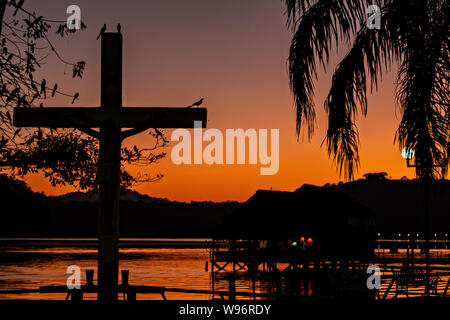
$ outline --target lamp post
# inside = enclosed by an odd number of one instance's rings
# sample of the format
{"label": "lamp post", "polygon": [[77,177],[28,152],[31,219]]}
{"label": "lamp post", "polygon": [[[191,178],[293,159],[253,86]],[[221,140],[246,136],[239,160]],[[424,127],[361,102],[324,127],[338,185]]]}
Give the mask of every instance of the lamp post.
{"label": "lamp post", "polygon": [[[426,271],[425,280],[425,296],[429,297],[430,290],[429,286],[430,282],[429,283],[430,275],[430,258],[429,245],[430,241],[429,226],[429,177],[424,177],[424,187],[425,219],[425,262],[426,266],[425,271]],[[417,167],[416,163],[411,164],[410,160],[414,157],[415,151],[411,148],[405,147],[402,151],[402,156],[406,161],[408,167]],[[444,167],[446,164],[433,164],[432,167]]]}

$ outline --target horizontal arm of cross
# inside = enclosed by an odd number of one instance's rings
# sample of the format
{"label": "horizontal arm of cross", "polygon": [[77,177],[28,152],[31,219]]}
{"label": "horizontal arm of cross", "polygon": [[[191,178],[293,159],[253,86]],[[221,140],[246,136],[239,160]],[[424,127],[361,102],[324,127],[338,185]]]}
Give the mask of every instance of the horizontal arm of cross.
{"label": "horizontal arm of cross", "polygon": [[76,128],[91,135],[99,133],[89,128],[101,128],[104,124],[113,122],[118,128],[135,128],[124,132],[124,135],[129,136],[144,131],[149,128],[194,128],[194,121],[202,121],[203,126],[206,127],[206,122],[207,112],[206,108],[168,108],[164,107],[146,108],[141,108],[131,107],[111,109],[98,107],[96,108],[16,108],[14,111],[13,124],[18,127],[35,127],[58,128]]}

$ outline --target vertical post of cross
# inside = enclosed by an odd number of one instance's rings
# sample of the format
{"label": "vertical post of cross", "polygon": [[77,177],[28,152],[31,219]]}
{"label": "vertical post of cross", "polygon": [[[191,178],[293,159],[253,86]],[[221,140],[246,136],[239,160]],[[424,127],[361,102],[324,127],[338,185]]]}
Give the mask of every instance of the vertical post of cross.
{"label": "vertical post of cross", "polygon": [[[100,129],[100,142],[98,171],[99,191],[99,207],[98,230],[99,243],[98,250],[98,300],[105,302],[117,301],[118,275],[119,219],[120,193],[120,163],[121,157],[120,152],[121,148],[120,127],[112,120],[106,120]],[[104,33],[101,39],[101,107],[107,115],[122,107],[122,35],[118,33]]]}

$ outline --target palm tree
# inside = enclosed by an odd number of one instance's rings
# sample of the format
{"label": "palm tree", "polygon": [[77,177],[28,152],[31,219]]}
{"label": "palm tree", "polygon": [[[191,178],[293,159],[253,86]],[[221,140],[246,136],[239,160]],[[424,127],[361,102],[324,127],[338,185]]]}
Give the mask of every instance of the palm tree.
{"label": "palm tree", "polygon": [[[297,138],[305,125],[310,139],[315,128],[314,81],[317,77],[317,63],[327,68],[330,49],[343,42],[349,45],[349,51],[335,69],[330,90],[324,104],[328,117],[328,128],[325,139],[328,153],[335,161],[338,171],[348,179],[353,179],[359,165],[359,138],[355,120],[360,111],[365,117],[367,110],[367,87],[370,82],[370,90],[376,90],[378,80],[393,65],[398,67],[396,97],[402,116],[395,138],[401,148],[412,148],[415,152],[416,176],[434,178],[445,175],[449,164],[449,132],[450,128],[449,83],[450,68],[449,53],[449,24],[450,0],[285,0],[287,7],[287,19],[294,32],[289,55],[289,72],[291,89],[294,96],[297,113]],[[366,26],[367,7],[373,3],[381,8],[381,29],[371,29]],[[436,163],[443,164],[442,170],[437,170]]]}

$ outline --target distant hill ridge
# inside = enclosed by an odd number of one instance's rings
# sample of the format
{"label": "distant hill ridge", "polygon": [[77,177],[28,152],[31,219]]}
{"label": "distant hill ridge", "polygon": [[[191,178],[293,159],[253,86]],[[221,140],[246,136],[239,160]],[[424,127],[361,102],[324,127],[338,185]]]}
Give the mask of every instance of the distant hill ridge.
{"label": "distant hill ridge", "polygon": [[[188,202],[173,201],[166,198],[152,197],[148,195],[140,193],[134,190],[127,189],[123,189],[120,193],[121,200],[125,201],[140,202],[144,203],[177,204],[185,204]],[[63,202],[88,202],[93,203],[97,202],[98,198],[98,191],[90,191],[86,192],[72,192],[57,196],[53,196],[49,197],[58,201]],[[225,201],[221,202],[205,201],[191,201],[190,204],[207,205],[221,204],[232,203],[237,203],[237,201]]]}
{"label": "distant hill ridge", "polygon": [[[65,202],[97,202],[98,198],[98,191],[89,191],[87,192],[72,192],[57,196],[50,197],[58,201]],[[137,191],[126,189],[127,190],[122,190],[120,196],[122,200],[140,202],[149,203],[153,202],[164,203],[170,203],[171,201],[166,198],[159,198],[141,194]]]}
{"label": "distant hill ridge", "polygon": [[[50,198],[42,193],[33,192],[25,182],[13,179],[0,173],[0,202],[2,206],[0,213],[0,237],[95,237],[97,233],[97,219],[98,207],[96,202],[99,195],[95,192],[74,192]],[[121,237],[211,237],[218,227],[241,204],[237,202],[180,202],[144,195],[132,190],[124,190],[121,194]],[[378,232],[391,234],[404,233],[422,233],[424,228],[424,187],[419,181],[404,179],[396,180],[388,179],[387,173],[371,173],[356,181],[331,185],[338,188],[376,212],[376,228]],[[450,234],[450,180],[439,180],[432,183],[430,195],[430,224],[432,232]],[[298,208],[298,214],[307,214],[302,208]]]}
{"label": "distant hill ridge", "polygon": [[[398,234],[417,233],[423,235],[424,231],[425,215],[425,190],[423,182],[416,180],[409,180],[405,178],[398,180],[392,180],[387,178],[387,173],[369,174],[363,179],[345,183],[340,183],[335,186],[339,188],[363,204],[375,211],[376,215],[375,219],[377,228],[381,233]],[[429,203],[430,229],[434,236],[435,232],[440,239],[446,234],[450,234],[450,180],[434,180],[429,187]]]}
{"label": "distant hill ridge", "polygon": [[[85,192],[71,192],[56,196],[47,196],[44,194],[33,191],[24,181],[12,178],[5,174],[0,174],[0,194],[16,195],[16,196],[49,198],[61,202],[84,202],[95,203],[98,199],[98,191],[93,190]],[[121,200],[127,201],[149,203],[156,203],[167,204],[171,203],[178,204],[186,204],[186,202],[172,201],[166,198],[153,197],[146,194],[142,194],[134,190],[127,189],[123,189],[120,193]],[[237,201],[224,201],[220,202],[206,201],[191,201],[190,204],[211,205],[218,203],[237,203]]]}
{"label": "distant hill ridge", "polygon": [[[97,237],[98,193],[93,191],[89,192],[73,192],[55,197],[47,196],[42,193],[33,192],[25,182],[0,174],[0,237]],[[121,193],[120,236],[132,238],[138,237],[147,238],[209,238],[221,223],[239,204],[238,202],[197,202],[193,201],[189,203],[173,201],[162,198],[151,197],[132,190],[123,190]]]}

